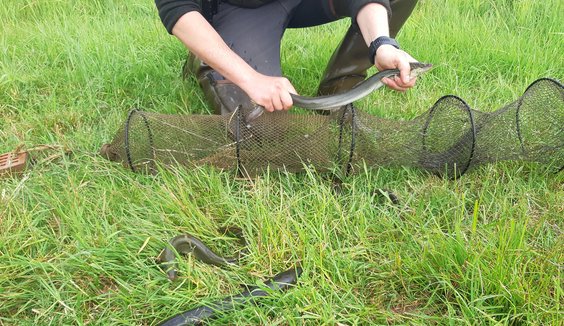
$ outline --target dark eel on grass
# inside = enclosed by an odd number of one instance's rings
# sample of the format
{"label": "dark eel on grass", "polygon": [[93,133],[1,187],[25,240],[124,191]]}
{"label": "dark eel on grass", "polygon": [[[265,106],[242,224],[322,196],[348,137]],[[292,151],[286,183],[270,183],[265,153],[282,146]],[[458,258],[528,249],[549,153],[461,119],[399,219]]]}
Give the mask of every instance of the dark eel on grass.
{"label": "dark eel on grass", "polygon": [[[222,257],[214,252],[199,239],[189,234],[181,234],[171,239],[168,246],[159,254],[157,260],[167,273],[169,279],[174,280],[177,278],[176,262],[176,256],[175,251],[181,254],[194,254],[195,258],[207,264],[208,264],[220,267],[224,267],[238,263],[239,257]],[[246,245],[241,229],[234,227],[224,228],[224,233],[230,233],[238,237],[242,245]]]}
{"label": "dark eel on grass", "polygon": [[295,285],[302,272],[301,266],[297,266],[278,274],[268,281],[264,282],[264,287],[250,287],[237,295],[233,295],[206,305],[199,306],[187,311],[174,316],[160,324],[162,326],[174,326],[197,325],[202,325],[207,320],[218,317],[222,313],[236,308],[248,302],[253,304],[257,304],[256,298],[266,297],[271,294],[265,289],[267,288],[273,291],[283,291],[288,289]]}
{"label": "dark eel on grass", "polygon": [[[238,307],[247,302],[257,305],[256,298],[269,296],[270,291],[266,291],[266,288],[275,291],[284,291],[296,284],[298,277],[302,274],[302,269],[299,265],[276,275],[271,279],[264,282],[264,287],[248,287],[242,292],[211,303],[206,305],[202,305],[174,316],[160,324],[166,326],[199,325],[210,319],[215,318],[220,314]],[[176,252],[183,254],[194,254],[195,258],[207,264],[223,267],[233,265],[238,263],[239,257],[223,257],[215,253],[199,239],[189,234],[182,234],[171,239],[168,246],[163,250],[157,259],[163,266],[167,273],[169,279],[173,280],[177,278],[176,262]],[[224,233],[230,233],[236,235],[239,239],[244,246],[246,243],[242,235],[242,230],[234,227],[224,229]]]}

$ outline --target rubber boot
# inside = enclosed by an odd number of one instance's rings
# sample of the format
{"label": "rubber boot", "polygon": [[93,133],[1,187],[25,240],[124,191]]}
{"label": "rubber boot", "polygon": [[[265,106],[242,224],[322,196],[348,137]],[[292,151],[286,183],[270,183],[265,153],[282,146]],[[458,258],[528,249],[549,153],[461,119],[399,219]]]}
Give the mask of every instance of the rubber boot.
{"label": "rubber boot", "polygon": [[[324,95],[340,93],[352,88],[361,82],[366,78],[368,69],[372,66],[368,57],[368,49],[357,24],[350,26],[343,39],[332,55],[327,66],[323,77],[318,89],[318,95]],[[392,16],[389,23],[390,29],[390,36],[395,37],[410,15],[418,0],[396,0],[391,2]]]}
{"label": "rubber boot", "polygon": [[345,35],[343,39],[332,55],[327,66],[317,92],[320,95],[336,94],[351,89],[365,79],[367,75],[367,71],[371,66],[368,56],[368,48],[365,43],[360,31],[357,25],[351,25]]}
{"label": "rubber boot", "polygon": [[215,114],[222,115],[232,114],[239,105],[244,109],[249,110],[254,107],[251,100],[243,90],[228,80],[215,80],[212,72],[214,70],[191,53],[188,53],[188,57],[183,68],[183,77],[187,78],[192,75],[195,76],[203,92],[207,102],[213,109]]}

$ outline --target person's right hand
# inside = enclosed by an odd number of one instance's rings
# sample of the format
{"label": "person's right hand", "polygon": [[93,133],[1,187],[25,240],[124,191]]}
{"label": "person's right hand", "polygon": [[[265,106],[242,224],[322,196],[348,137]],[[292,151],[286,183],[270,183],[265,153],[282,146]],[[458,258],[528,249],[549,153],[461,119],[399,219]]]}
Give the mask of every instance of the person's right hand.
{"label": "person's right hand", "polygon": [[264,107],[266,111],[272,112],[276,110],[287,110],[291,108],[293,103],[290,93],[297,94],[297,93],[293,86],[287,78],[281,77],[274,77],[256,73],[243,83],[239,85],[256,104]]}
{"label": "person's right hand", "polygon": [[397,69],[400,71],[400,75],[392,78],[385,78],[381,81],[387,86],[398,91],[404,91],[415,86],[416,78],[410,79],[410,62],[418,62],[413,57],[404,51],[396,48],[390,45],[383,45],[376,51],[375,62],[376,68],[380,71],[387,69]]}

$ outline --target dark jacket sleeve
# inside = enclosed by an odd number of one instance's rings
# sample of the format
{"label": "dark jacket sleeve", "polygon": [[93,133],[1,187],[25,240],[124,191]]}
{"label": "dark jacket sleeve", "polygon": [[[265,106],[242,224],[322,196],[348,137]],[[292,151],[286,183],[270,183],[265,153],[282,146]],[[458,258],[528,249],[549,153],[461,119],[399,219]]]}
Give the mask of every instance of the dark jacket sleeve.
{"label": "dark jacket sleeve", "polygon": [[198,0],[154,0],[159,13],[160,18],[168,32],[172,35],[172,30],[174,26],[181,17],[185,14],[192,11],[196,11],[201,12],[201,8]]}
{"label": "dark jacket sleeve", "polygon": [[389,18],[392,14],[389,0],[328,0],[332,3],[336,16],[341,17],[351,17],[354,24],[356,22],[356,18],[360,10],[366,5],[372,3],[377,3],[382,5],[386,8]]}

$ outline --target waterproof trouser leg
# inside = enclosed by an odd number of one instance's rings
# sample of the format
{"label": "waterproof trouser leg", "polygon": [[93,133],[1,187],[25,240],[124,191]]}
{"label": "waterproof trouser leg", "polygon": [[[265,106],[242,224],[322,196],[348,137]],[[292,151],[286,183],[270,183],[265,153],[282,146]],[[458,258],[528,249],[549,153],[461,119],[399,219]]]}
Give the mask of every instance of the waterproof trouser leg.
{"label": "waterproof trouser leg", "polygon": [[[318,95],[323,95],[339,93],[350,89],[365,79],[367,75],[367,71],[371,66],[368,56],[368,48],[357,25],[351,25],[340,44],[334,52],[329,61],[318,89]],[[389,22],[390,30],[390,36],[395,37],[410,15],[418,0],[396,0],[391,2],[392,16]]]}

